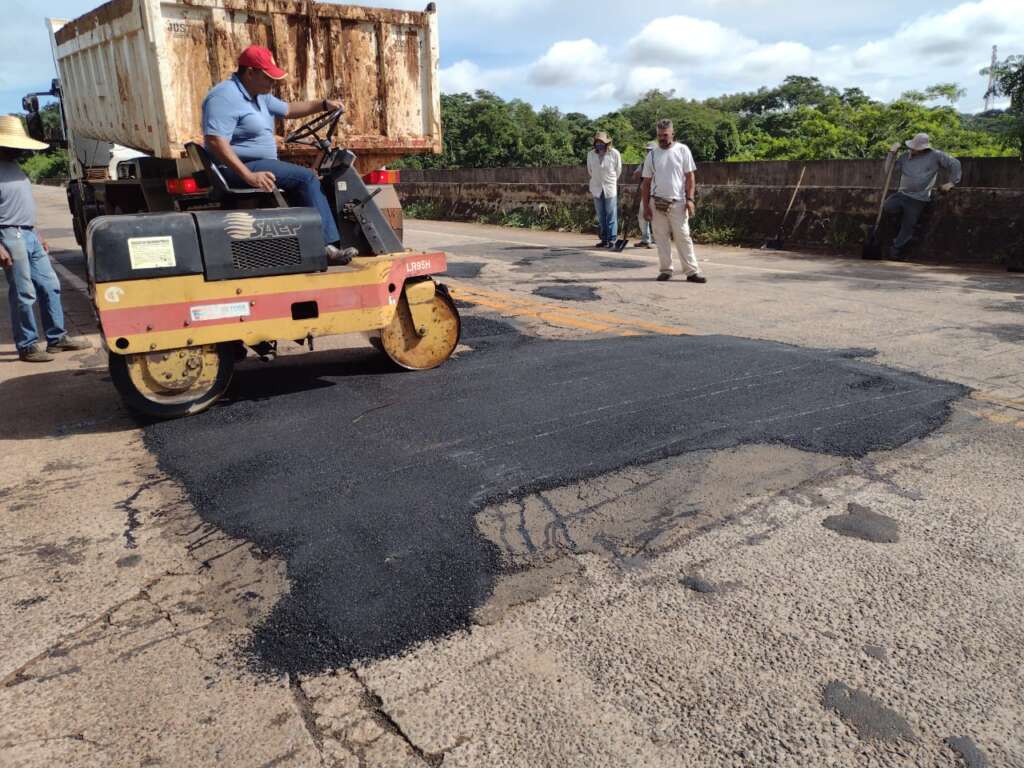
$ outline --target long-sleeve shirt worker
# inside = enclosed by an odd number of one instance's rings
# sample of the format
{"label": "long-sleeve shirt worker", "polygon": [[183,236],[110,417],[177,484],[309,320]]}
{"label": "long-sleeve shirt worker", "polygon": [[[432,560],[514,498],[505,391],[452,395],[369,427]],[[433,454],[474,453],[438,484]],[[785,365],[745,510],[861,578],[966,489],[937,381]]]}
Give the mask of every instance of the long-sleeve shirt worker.
{"label": "long-sleeve shirt worker", "polygon": [[931,149],[914,156],[908,153],[896,160],[895,169],[901,172],[899,192],[914,199],[929,203],[939,170],[944,168],[949,174],[949,181],[955,185],[961,181],[961,163],[955,158],[939,150]]}
{"label": "long-sleeve shirt worker", "polygon": [[613,198],[617,196],[617,188],[618,178],[622,170],[621,154],[612,147],[608,147],[601,156],[594,149],[587,154],[587,167],[590,177],[590,192],[593,197],[598,198],[603,194],[607,198]]}

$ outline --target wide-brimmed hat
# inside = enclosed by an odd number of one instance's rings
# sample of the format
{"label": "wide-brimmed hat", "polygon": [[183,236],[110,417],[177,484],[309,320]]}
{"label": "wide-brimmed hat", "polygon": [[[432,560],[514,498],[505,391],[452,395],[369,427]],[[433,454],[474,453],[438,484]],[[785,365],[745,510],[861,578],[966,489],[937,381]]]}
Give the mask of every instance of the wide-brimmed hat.
{"label": "wide-brimmed hat", "polygon": [[238,61],[238,66],[258,69],[262,71],[274,80],[284,79],[287,75],[285,71],[278,66],[271,51],[263,46],[251,45],[241,52]]}
{"label": "wide-brimmed hat", "polygon": [[596,143],[599,141],[606,144],[612,144],[611,139],[607,133],[603,131],[598,131],[595,135],[593,139]]}
{"label": "wide-brimmed hat", "polygon": [[49,148],[48,144],[30,138],[26,132],[21,119],[15,115],[0,115],[0,147],[24,150],[44,150]]}
{"label": "wide-brimmed hat", "polygon": [[920,133],[905,142],[906,146],[912,150],[918,151],[930,148],[930,138],[928,134],[924,133]]}

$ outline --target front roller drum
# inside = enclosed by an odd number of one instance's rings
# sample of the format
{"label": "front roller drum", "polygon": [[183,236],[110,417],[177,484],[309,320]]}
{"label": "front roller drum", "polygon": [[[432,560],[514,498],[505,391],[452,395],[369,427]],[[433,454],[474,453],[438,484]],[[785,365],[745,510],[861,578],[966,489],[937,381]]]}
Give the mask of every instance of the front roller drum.
{"label": "front roller drum", "polygon": [[[392,320],[380,333],[379,346],[396,365],[409,370],[424,370],[439,366],[451,356],[459,343],[461,328],[459,313],[445,286],[426,281],[416,286],[415,292],[409,290],[403,291]],[[410,307],[410,298],[415,304],[415,314]],[[432,296],[423,292],[433,287]]]}
{"label": "front roller drum", "polygon": [[109,368],[113,382],[127,405],[138,413],[155,418],[166,419],[199,413],[212,405],[224,394],[231,380],[237,352],[231,344],[213,344],[172,349],[149,353],[122,355],[112,353],[109,357]]}

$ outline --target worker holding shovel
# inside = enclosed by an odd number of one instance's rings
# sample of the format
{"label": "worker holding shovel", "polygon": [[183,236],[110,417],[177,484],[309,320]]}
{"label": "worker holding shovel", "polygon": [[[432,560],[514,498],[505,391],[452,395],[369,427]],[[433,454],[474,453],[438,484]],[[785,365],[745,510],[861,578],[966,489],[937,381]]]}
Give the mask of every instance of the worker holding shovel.
{"label": "worker holding shovel", "polygon": [[890,258],[899,260],[913,238],[915,227],[923,211],[932,199],[932,193],[939,171],[944,170],[948,172],[949,180],[938,188],[943,192],[949,192],[961,179],[961,164],[956,158],[932,148],[928,134],[920,133],[905,143],[910,152],[896,159],[900,144],[893,144],[887,162],[895,162],[894,169],[901,172],[899,191],[885,201],[883,209],[886,214],[901,216],[900,228],[890,250]]}

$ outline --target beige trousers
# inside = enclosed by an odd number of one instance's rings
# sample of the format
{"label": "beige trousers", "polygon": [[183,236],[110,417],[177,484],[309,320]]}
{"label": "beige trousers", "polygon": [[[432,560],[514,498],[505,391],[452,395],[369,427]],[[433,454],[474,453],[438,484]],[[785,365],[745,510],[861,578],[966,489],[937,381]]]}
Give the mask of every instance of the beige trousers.
{"label": "beige trousers", "polygon": [[688,214],[684,201],[677,201],[671,204],[668,211],[664,212],[655,208],[652,200],[653,217],[652,226],[658,252],[660,272],[669,274],[673,273],[672,258],[672,242],[674,241],[679,254],[681,265],[686,276],[701,274],[689,229]]}

